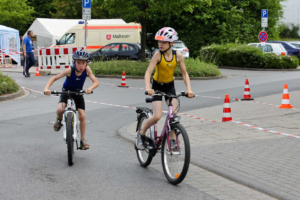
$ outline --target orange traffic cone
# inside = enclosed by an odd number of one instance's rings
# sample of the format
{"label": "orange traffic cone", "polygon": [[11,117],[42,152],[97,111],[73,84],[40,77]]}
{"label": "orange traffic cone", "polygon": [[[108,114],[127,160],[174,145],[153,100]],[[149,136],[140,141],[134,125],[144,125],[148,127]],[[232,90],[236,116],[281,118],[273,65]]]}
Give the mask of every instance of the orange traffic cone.
{"label": "orange traffic cone", "polygon": [[36,68],[36,72],[35,76],[41,76],[39,72],[39,67]]}
{"label": "orange traffic cone", "polygon": [[232,120],[231,113],[230,102],[228,93],[227,95],[226,93],[224,102],[223,115],[222,122],[230,121]]}
{"label": "orange traffic cone", "polygon": [[288,87],[286,83],[284,86],[282,101],[282,105],[278,107],[280,108],[284,108],[287,109],[292,108],[294,107],[290,105],[289,95],[288,92]]}
{"label": "orange traffic cone", "polygon": [[125,71],[123,71],[121,82],[121,85],[118,85],[118,87],[124,87],[128,88],[129,86],[126,85],[126,82]]}
{"label": "orange traffic cone", "polygon": [[250,90],[249,83],[248,79],[246,79],[245,83],[244,94],[244,98],[240,100],[253,100],[255,99],[251,98]]}

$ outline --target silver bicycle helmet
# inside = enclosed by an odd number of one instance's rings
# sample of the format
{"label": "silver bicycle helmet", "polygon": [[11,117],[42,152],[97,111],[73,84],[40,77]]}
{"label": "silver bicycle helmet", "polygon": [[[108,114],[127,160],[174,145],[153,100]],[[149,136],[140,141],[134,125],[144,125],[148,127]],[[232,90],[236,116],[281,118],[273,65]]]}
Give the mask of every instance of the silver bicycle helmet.
{"label": "silver bicycle helmet", "polygon": [[90,55],[84,50],[78,50],[74,52],[72,56],[72,59],[75,60],[84,60],[89,61],[90,57]]}

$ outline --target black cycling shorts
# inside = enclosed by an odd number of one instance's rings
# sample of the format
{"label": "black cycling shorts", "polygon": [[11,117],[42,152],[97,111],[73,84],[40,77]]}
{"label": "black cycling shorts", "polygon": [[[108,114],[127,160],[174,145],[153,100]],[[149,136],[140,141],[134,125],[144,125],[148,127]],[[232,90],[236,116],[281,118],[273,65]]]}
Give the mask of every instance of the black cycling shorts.
{"label": "black cycling shorts", "polygon": [[[169,94],[176,95],[175,87],[174,85],[174,81],[167,83],[159,83],[153,79],[152,88],[154,91],[158,90],[165,93]],[[154,95],[152,101],[162,101],[162,96],[158,96]],[[165,96],[165,101],[166,101],[170,98]]]}
{"label": "black cycling shorts", "polygon": [[[84,95],[80,95],[72,94],[71,96],[73,99],[75,104],[76,110],[80,109],[85,110],[85,106]],[[62,102],[67,104],[68,95],[62,94],[61,94],[59,98],[59,102],[57,103],[61,103]]]}

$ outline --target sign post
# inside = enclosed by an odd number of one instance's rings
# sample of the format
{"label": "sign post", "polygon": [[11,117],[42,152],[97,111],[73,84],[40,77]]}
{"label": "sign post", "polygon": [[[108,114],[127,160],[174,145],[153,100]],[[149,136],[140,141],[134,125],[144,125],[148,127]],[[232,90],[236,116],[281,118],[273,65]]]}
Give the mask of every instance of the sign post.
{"label": "sign post", "polygon": [[87,43],[86,44],[87,30],[87,20],[90,20],[91,18],[91,0],[82,0],[82,19],[84,19],[85,23],[85,36],[84,34],[85,39],[84,40],[85,42],[84,45],[86,49]]}

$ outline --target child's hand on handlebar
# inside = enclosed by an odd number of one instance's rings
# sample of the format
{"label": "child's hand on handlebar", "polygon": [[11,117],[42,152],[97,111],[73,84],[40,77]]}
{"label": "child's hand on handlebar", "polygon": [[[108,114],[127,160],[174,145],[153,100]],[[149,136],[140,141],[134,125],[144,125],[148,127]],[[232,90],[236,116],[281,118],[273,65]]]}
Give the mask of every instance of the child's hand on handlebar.
{"label": "child's hand on handlebar", "polygon": [[44,89],[44,94],[46,95],[50,95],[51,93],[52,92],[48,89]]}
{"label": "child's hand on handlebar", "polygon": [[190,98],[193,98],[194,96],[194,94],[192,90],[187,90],[186,93],[187,94],[189,95],[186,97]]}
{"label": "child's hand on handlebar", "polygon": [[155,91],[152,89],[146,89],[146,91],[147,91],[149,96],[153,96],[151,95],[155,94]]}
{"label": "child's hand on handlebar", "polygon": [[88,88],[85,90],[86,95],[87,94],[91,94],[92,90]]}

